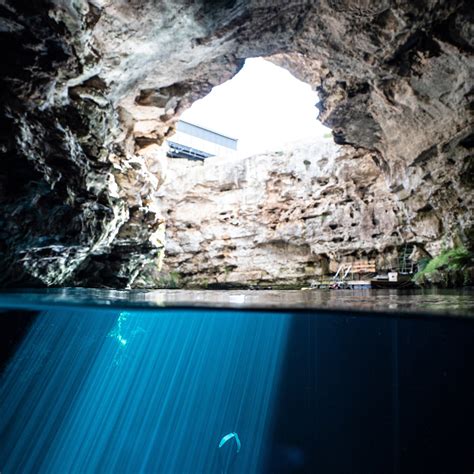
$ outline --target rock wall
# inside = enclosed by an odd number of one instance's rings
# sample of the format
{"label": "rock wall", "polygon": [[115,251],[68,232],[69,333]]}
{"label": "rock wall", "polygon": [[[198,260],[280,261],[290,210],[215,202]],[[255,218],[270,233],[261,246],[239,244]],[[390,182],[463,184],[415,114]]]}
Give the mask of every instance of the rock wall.
{"label": "rock wall", "polygon": [[[416,209],[408,208],[409,201],[400,199],[392,190],[378,164],[376,154],[338,146],[328,141],[299,144],[282,151],[244,158],[213,158],[169,178],[159,190],[162,213],[167,220],[165,261],[163,271],[155,278],[164,286],[294,286],[310,284],[329,272],[335,272],[341,263],[350,263],[355,260],[374,259],[380,271],[398,267],[398,259],[408,243],[414,250],[413,260],[438,251],[447,238],[441,221],[431,213],[431,197],[418,188],[411,189],[409,194],[417,195],[418,203]],[[422,165],[418,163],[416,171],[421,172]]]}
{"label": "rock wall", "polygon": [[161,143],[173,131],[176,118],[192,102],[235,74],[247,56],[268,56],[320,90],[322,121],[333,129],[336,142],[370,154],[395,198],[402,202],[414,236],[438,226],[448,246],[457,238],[471,246],[473,239],[472,209],[472,93],[473,59],[472,8],[467,0],[405,2],[346,0],[297,1],[227,0],[140,0],[111,2],[103,0],[0,0],[0,36],[3,47],[0,118],[0,276],[0,286],[65,285],[128,287],[161,261],[165,217],[160,215],[156,196],[162,179]]}

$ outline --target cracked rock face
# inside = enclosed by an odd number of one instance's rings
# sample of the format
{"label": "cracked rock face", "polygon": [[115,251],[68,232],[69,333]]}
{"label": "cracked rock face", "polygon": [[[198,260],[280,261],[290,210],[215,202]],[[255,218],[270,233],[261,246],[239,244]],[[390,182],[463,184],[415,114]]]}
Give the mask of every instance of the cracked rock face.
{"label": "cracked rock face", "polygon": [[380,257],[387,258],[400,242],[398,232],[400,221],[397,204],[389,190],[381,172],[370,154],[361,154],[347,148],[343,151],[331,142],[302,143],[293,149],[244,158],[210,158],[201,166],[195,166],[165,183],[161,190],[161,204],[167,217],[167,246],[162,278],[164,282],[174,280],[181,285],[298,285],[311,283],[344,259],[380,252]]}
{"label": "cracked rock face", "polygon": [[[375,2],[348,0],[296,1],[228,0],[200,1],[134,0],[129,2],[98,0],[0,0],[0,35],[3,47],[0,120],[0,199],[2,210],[0,221],[0,284],[18,286],[49,285],[130,286],[161,262],[165,219],[161,212],[158,198],[165,162],[160,145],[172,132],[178,115],[214,86],[234,76],[247,56],[269,56],[320,91],[321,120],[333,129],[336,142],[344,147],[340,156],[372,157],[366,190],[372,189],[374,172],[386,183],[389,199],[403,228],[394,230],[411,242],[422,242],[428,251],[462,242],[471,247],[474,233],[472,210],[473,136],[472,123],[473,31],[470,1]],[[339,250],[330,238],[329,249],[310,245],[316,259]],[[308,197],[322,188],[307,188]],[[368,201],[361,184],[362,201]],[[333,179],[340,171],[335,164]],[[339,251],[346,252],[343,241]]]}
{"label": "cracked rock face", "polygon": [[[398,267],[398,259],[408,243],[414,246],[413,260],[437,252],[445,238],[444,229],[451,217],[446,214],[446,225],[433,211],[433,194],[446,186],[443,180],[432,186],[432,194],[424,194],[422,189],[413,187],[408,194],[416,196],[416,206],[410,207],[415,200],[403,201],[393,192],[378,162],[377,154],[335,145],[323,141],[300,144],[282,151],[244,158],[210,158],[200,165],[184,170],[169,178],[160,189],[160,202],[167,221],[165,263],[160,278],[163,285],[202,286],[301,286],[316,282],[329,271],[336,272],[339,266],[361,260],[375,260],[379,271]],[[423,172],[421,162],[417,167],[417,172]]]}

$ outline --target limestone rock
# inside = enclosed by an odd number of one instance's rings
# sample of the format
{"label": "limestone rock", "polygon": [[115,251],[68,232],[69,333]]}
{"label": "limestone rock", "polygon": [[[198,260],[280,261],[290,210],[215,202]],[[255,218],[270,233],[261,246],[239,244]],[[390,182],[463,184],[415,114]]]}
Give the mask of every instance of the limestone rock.
{"label": "limestone rock", "polygon": [[[361,249],[370,238],[376,249],[381,245],[375,237],[381,224],[387,228],[402,219],[406,238],[426,243],[428,251],[435,252],[440,245],[439,232],[448,247],[455,238],[472,247],[472,106],[472,10],[468,0],[403,2],[309,1],[256,0],[202,1],[135,0],[129,3],[98,0],[38,0],[34,2],[6,0],[0,1],[0,35],[2,42],[0,169],[0,285],[87,285],[129,286],[160,259],[163,241],[157,237],[165,219],[156,210],[161,171],[140,150],[159,145],[172,133],[179,114],[211,88],[235,75],[246,57],[271,56],[319,90],[322,122],[333,128],[336,143],[356,148],[341,151],[342,161],[358,160],[360,170],[347,190],[328,181],[327,185],[314,184],[308,202],[329,198],[342,203],[345,194],[358,198],[364,232],[359,236]],[[296,178],[281,173],[284,167],[268,180],[269,201],[278,207],[266,217],[279,243],[304,230],[292,217],[297,211],[290,199],[304,199],[288,190]],[[327,206],[329,210],[302,208],[307,222],[331,212],[326,225],[340,225],[347,209]],[[386,217],[384,202],[364,194],[385,179],[389,192]],[[314,253],[346,252],[348,233],[341,242],[330,241],[325,249],[310,246]],[[222,241],[250,238],[230,226]],[[284,254],[277,245],[261,240],[262,248],[273,248],[264,255]],[[334,169],[343,183],[349,171],[342,166]],[[189,247],[197,247],[197,237],[190,232]],[[292,254],[300,259],[300,244]],[[383,224],[371,222],[375,213]],[[402,215],[394,212],[402,201]],[[277,195],[283,185],[286,195]],[[247,175],[243,168],[236,177]],[[205,238],[215,235],[208,229]]]}
{"label": "limestone rock", "polygon": [[283,151],[244,158],[210,158],[201,166],[195,166],[168,179],[159,190],[161,213],[167,217],[165,265],[157,281],[166,284],[174,274],[182,285],[193,286],[226,285],[231,286],[308,285],[329,271],[336,271],[340,264],[362,259],[376,259],[379,270],[388,270],[398,264],[398,257],[407,244],[413,244],[418,253],[426,255],[426,248],[440,246],[446,237],[440,220],[429,204],[431,196],[424,196],[417,187],[409,191],[419,197],[416,212],[407,212],[407,203],[393,193],[383,173],[374,160],[375,155],[321,141],[300,144]]}

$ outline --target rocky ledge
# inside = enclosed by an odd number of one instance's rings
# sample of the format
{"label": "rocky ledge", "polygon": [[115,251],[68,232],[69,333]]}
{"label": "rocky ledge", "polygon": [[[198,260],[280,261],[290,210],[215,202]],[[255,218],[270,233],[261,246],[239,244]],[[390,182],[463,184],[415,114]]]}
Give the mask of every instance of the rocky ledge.
{"label": "rocky ledge", "polygon": [[[78,285],[128,287],[161,263],[166,216],[161,215],[158,194],[163,179],[161,143],[169,136],[180,113],[214,86],[234,76],[246,57],[267,56],[319,90],[322,121],[333,129],[335,142],[343,146],[341,162],[364,164],[361,179],[347,194],[370,208],[388,200],[387,223],[368,223],[369,241],[362,235],[341,234],[337,227],[320,242],[306,242],[315,253],[315,259],[373,243],[376,250],[381,244],[376,237],[381,227],[402,224],[386,242],[395,245],[399,235],[432,251],[461,243],[471,249],[474,239],[472,191],[474,181],[472,109],[473,45],[472,9],[468,0],[410,2],[335,0],[308,1],[200,0],[114,2],[103,0],[0,0],[0,35],[3,47],[0,118],[0,276],[2,286],[45,286]],[[341,169],[337,163],[327,185],[305,181],[309,201],[291,191],[278,222],[266,215],[265,219],[277,228],[266,231],[281,252],[279,233],[291,211],[311,216],[309,207],[330,182],[341,188]],[[278,173],[288,191],[294,178],[282,168]],[[344,213],[333,207],[330,219]],[[302,205],[298,209],[290,202],[293,197]],[[385,183],[382,195],[373,194]],[[360,243],[347,243],[350,236]],[[340,209],[350,210],[349,202]]]}

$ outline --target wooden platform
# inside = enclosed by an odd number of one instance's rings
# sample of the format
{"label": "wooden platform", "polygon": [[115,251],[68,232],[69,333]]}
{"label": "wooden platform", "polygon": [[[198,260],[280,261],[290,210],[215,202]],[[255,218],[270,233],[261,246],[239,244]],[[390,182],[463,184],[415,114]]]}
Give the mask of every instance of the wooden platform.
{"label": "wooden platform", "polygon": [[351,265],[351,269],[350,273],[355,274],[366,274],[375,273],[377,272],[376,268],[376,264],[375,260],[371,260],[373,261],[357,261],[352,263]]}

